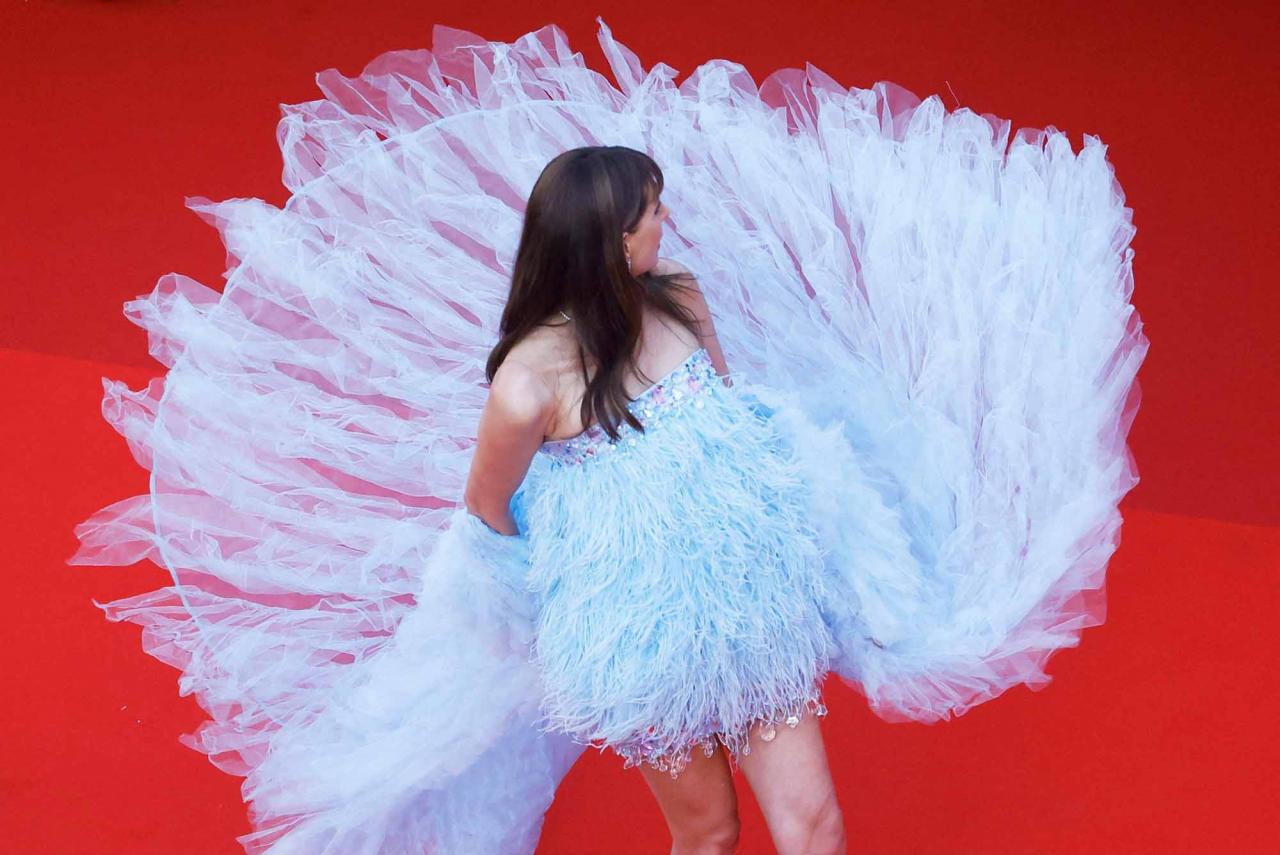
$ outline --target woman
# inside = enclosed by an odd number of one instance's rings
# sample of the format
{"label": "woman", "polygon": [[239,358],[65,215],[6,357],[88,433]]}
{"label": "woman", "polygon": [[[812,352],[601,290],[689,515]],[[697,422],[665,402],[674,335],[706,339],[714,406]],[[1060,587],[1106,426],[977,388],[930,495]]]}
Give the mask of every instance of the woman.
{"label": "woman", "polygon": [[1045,687],[1047,660],[1104,618],[1103,578],[1121,526],[1117,503],[1138,480],[1126,443],[1146,341],[1131,303],[1134,226],[1102,144],[1088,135],[1078,154],[1055,129],[1009,135],[1010,124],[885,85],[847,90],[813,67],[779,70],[758,85],[737,64],[712,59],[677,86],[667,65],[647,69],[601,25],[600,41],[617,86],[587,66],[553,25],[506,44],[437,26],[432,51],[391,51],[352,79],[329,70],[316,78],[326,97],[286,108],[278,133],[291,200],[280,210],[253,198],[189,204],[218,228],[233,264],[222,293],[176,274],[125,307],[168,372],[140,391],[108,380],[102,411],[151,474],[149,491],[106,507],[80,526],[75,564],[160,563],[174,584],[102,605],[109,618],[142,624],[144,649],[174,666],[210,718],[183,740],[243,782],[254,830],[239,839],[250,853],[533,853],[557,786],[587,745],[611,749],[647,776],[680,848],[727,849],[737,826],[727,771],[737,762],[759,798],[780,851],[840,851],[843,839],[818,725],[822,675],[834,671],[886,722],[942,722],[1017,686]]}
{"label": "woman", "polygon": [[727,748],[753,787],[780,853],[844,852],[843,830],[817,721],[809,712],[825,713],[817,691],[830,638],[819,613],[821,563],[815,534],[806,522],[798,476],[750,405],[710,379],[729,375],[710,314],[692,275],[658,256],[664,219],[661,172],[649,156],[621,146],[572,149],[550,161],[530,193],[500,338],[489,360],[491,383],[466,492],[466,506],[500,535],[521,534],[510,505],[538,452],[553,456],[556,466],[523,492],[532,557],[531,583],[543,599],[534,649],[548,689],[551,726],[568,729],[584,741],[603,739],[642,771],[669,823],[676,852],[733,852],[738,824]]}

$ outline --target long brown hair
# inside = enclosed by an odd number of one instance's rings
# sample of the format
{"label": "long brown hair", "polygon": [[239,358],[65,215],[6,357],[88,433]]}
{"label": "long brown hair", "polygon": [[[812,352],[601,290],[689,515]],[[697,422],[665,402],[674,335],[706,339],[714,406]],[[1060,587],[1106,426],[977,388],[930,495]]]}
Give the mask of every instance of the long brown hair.
{"label": "long brown hair", "polygon": [[[689,288],[678,273],[660,275],[649,272],[633,277],[626,264],[622,235],[635,229],[647,209],[664,189],[661,169],[647,154],[622,146],[586,146],[558,154],[543,168],[527,200],[521,237],[513,269],[509,297],[500,320],[499,339],[486,361],[486,376],[490,381],[515,344],[557,310],[565,310],[574,318],[580,365],[586,389],[580,411],[583,425],[592,425],[594,416],[611,439],[618,439],[621,420],[642,431],[644,427],[628,409],[623,381],[628,368],[640,373],[633,357],[642,331],[643,307],[650,306],[699,335],[696,315],[673,296],[675,290]],[[587,359],[598,367],[588,380]]]}

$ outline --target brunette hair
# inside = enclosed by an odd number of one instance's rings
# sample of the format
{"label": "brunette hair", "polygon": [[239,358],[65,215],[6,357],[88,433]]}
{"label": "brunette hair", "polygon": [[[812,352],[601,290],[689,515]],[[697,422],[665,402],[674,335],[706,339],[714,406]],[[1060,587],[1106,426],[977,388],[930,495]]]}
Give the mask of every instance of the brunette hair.
{"label": "brunette hair", "polygon": [[[535,183],[526,205],[520,241],[513,268],[510,293],[499,323],[499,340],[487,358],[486,377],[490,381],[515,344],[558,310],[566,310],[575,322],[579,360],[586,388],[580,412],[583,425],[592,425],[594,416],[610,438],[616,440],[622,420],[643,432],[643,424],[628,410],[623,381],[628,368],[640,373],[633,356],[641,334],[644,306],[649,306],[699,334],[695,313],[675,298],[674,291],[692,288],[681,281],[683,273],[632,275],[626,264],[622,234],[633,230],[665,186],[660,168],[647,154],[624,146],[585,146],[560,153],[545,166]],[[598,366],[588,380],[587,360]]]}

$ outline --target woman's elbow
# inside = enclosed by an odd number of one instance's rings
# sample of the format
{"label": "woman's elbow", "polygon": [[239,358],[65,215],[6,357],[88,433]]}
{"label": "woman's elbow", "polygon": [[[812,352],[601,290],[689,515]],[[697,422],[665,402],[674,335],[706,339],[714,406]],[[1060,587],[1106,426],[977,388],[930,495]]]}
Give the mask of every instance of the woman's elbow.
{"label": "woman's elbow", "polygon": [[464,491],[463,503],[467,511],[485,521],[502,519],[506,510],[506,503],[496,500],[492,495],[488,495],[476,489],[468,488]]}
{"label": "woman's elbow", "polygon": [[464,490],[463,503],[467,511],[474,515],[482,516],[484,512],[484,504],[478,491],[469,486]]}

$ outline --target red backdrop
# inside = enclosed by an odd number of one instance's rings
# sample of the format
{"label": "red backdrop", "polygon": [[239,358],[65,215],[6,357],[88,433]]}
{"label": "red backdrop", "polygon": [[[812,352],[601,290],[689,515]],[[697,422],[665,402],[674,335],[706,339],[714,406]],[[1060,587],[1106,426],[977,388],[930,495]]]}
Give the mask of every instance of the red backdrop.
{"label": "red backdrop", "polygon": [[[944,727],[886,726],[834,682],[828,737],[854,850],[888,852],[1262,851],[1275,751],[1267,730],[1278,710],[1250,665],[1277,647],[1272,619],[1280,510],[1275,424],[1280,395],[1277,350],[1277,92],[1273,57],[1280,30],[1274,5],[1059,2],[812,2],[787,6],[762,2],[659,4],[352,2],[10,2],[0,8],[5,181],[0,357],[10,391],[0,420],[12,597],[5,625],[0,833],[18,852],[235,852],[234,835],[248,830],[237,782],[176,741],[202,714],[174,691],[176,673],[139,652],[136,628],[107,625],[92,604],[165,583],[157,567],[93,571],[61,564],[74,548],[71,526],[104,504],[146,489],[145,475],[97,413],[102,374],[140,386],[160,369],[146,354],[145,334],[122,317],[122,304],[174,270],[217,286],[225,261],[215,232],[183,207],[183,196],[284,198],[274,132],[279,103],[315,99],[314,73],[331,66],[352,74],[383,50],[427,46],[436,22],[504,41],[555,21],[594,68],[605,69],[595,38],[597,13],[647,65],[661,60],[687,74],[710,57],[740,60],[755,77],[809,61],[849,86],[885,80],[1023,125],[1101,136],[1135,213],[1135,299],[1152,346],[1140,376],[1144,399],[1130,438],[1143,481],[1126,500],[1124,542],[1111,566],[1108,625],[1085,633],[1083,646],[1054,660],[1055,684],[1038,696],[1019,689]],[[569,776],[548,818],[544,852],[657,852],[665,842],[662,820],[638,776],[591,751]],[[746,853],[771,851],[745,790]]]}

